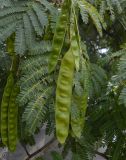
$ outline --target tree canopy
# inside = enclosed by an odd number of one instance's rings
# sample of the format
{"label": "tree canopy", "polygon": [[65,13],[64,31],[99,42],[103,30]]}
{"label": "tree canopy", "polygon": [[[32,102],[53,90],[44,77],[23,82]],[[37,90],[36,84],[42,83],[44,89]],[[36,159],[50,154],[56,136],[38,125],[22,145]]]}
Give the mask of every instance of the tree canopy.
{"label": "tree canopy", "polygon": [[[0,99],[1,103],[0,112],[0,133],[1,147],[6,146],[10,151],[15,152],[17,143],[34,145],[34,135],[38,133],[41,127],[46,126],[46,134],[49,135],[53,134],[63,148],[61,155],[53,151],[52,156],[53,160],[65,160],[66,155],[70,152],[73,154],[71,160],[92,160],[95,154],[100,154],[105,158],[111,160],[125,160],[126,154],[126,0],[51,0],[0,0]],[[96,151],[101,147],[106,147],[105,153],[103,154]],[[34,154],[27,158],[30,159]]]}

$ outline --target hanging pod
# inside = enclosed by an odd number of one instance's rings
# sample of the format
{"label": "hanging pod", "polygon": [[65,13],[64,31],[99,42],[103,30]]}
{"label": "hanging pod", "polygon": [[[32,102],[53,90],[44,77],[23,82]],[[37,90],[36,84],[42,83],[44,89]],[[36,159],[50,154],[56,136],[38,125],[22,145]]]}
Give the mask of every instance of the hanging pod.
{"label": "hanging pod", "polygon": [[8,53],[10,56],[12,60],[11,68],[10,69],[10,73],[7,79],[7,82],[5,87],[4,90],[1,106],[1,122],[0,120],[1,128],[1,137],[3,144],[7,146],[10,151],[14,151],[16,148],[17,129],[17,110],[16,97],[19,91],[19,87],[15,86],[14,77],[16,77],[16,74],[18,66],[18,59],[14,52],[14,35],[11,35],[7,40],[7,49]]}
{"label": "hanging pod", "polygon": [[84,125],[85,120],[85,116],[87,105],[87,94],[82,94],[84,95],[74,95],[72,99],[73,104],[72,102],[71,113],[71,126],[74,136],[78,137],[79,139],[80,137],[81,136]]}
{"label": "hanging pod", "polygon": [[77,17],[75,11],[75,9],[73,3],[72,3],[71,18],[70,32],[71,42],[71,47],[73,54],[75,58],[75,66],[77,71],[79,71],[80,65],[80,56],[82,53],[82,51],[80,41],[79,28],[78,30]]}
{"label": "hanging pod", "polygon": [[77,36],[76,35],[74,26],[72,26],[71,29],[71,49],[75,59],[75,65],[77,72],[79,70],[80,60],[80,50],[77,40]]}
{"label": "hanging pod", "polygon": [[1,108],[1,138],[4,145],[8,145],[8,111],[9,101],[12,89],[14,84],[14,80],[13,75],[14,74],[10,73],[7,80],[6,86],[5,86],[3,95],[2,99]]}
{"label": "hanging pod", "polygon": [[15,152],[17,140],[17,122],[18,110],[18,106],[16,102],[16,98],[19,92],[19,87],[16,85],[15,85],[11,93],[9,104],[8,113],[8,146],[9,150],[13,152],[14,150]]}
{"label": "hanging pod", "polygon": [[61,11],[56,27],[55,33],[54,35],[52,47],[52,51],[49,61],[49,72],[55,71],[53,70],[55,69],[58,59],[59,55],[61,52],[63,45],[64,39],[66,34],[67,24],[68,26],[69,14],[70,7],[69,2],[69,0],[64,0]]}
{"label": "hanging pod", "polygon": [[81,58],[81,69],[80,73],[82,77],[81,81],[81,85],[82,91],[80,91],[81,94],[79,95],[75,93],[73,95],[72,101],[73,101],[71,109],[71,126],[73,133],[76,137],[80,138],[84,125],[85,121],[85,116],[87,108],[88,99],[89,91],[89,80],[90,82],[89,73],[88,62],[83,58]]}
{"label": "hanging pod", "polygon": [[65,55],[62,60],[60,69],[57,83],[56,96],[56,109],[55,113],[56,125],[56,134],[58,139],[60,143],[64,143],[68,135],[69,129],[70,110],[71,103],[72,91],[73,84],[74,70],[75,65],[73,53],[72,55],[71,47],[68,52]]}
{"label": "hanging pod", "polygon": [[7,53],[11,56],[15,55],[14,54],[14,43],[13,45],[14,41],[14,37],[15,35],[14,34],[12,35],[8,38],[7,39],[6,41],[7,45]]}

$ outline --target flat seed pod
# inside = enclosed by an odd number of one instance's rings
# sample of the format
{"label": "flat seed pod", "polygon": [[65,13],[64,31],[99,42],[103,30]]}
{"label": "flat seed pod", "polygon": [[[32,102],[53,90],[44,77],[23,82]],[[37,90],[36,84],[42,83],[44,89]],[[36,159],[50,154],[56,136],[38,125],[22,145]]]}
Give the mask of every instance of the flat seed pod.
{"label": "flat seed pod", "polygon": [[62,61],[60,69],[59,74],[57,85],[56,94],[56,110],[55,114],[56,124],[56,131],[57,137],[60,143],[64,143],[68,135],[69,130],[69,126],[70,110],[71,103],[72,89],[73,84],[74,68],[75,64],[74,61],[74,57],[70,48],[69,50],[65,55]]}
{"label": "flat seed pod", "polygon": [[[80,72],[80,76],[82,76],[79,81],[80,83],[80,85],[78,82],[78,85],[74,87],[74,91],[72,99],[71,116],[71,126],[74,136],[78,137],[79,139],[80,137],[84,126],[85,120],[85,116],[87,107],[89,91],[89,80],[90,82],[89,75],[88,64],[84,58],[82,58],[81,61],[81,67],[82,67]],[[78,81],[78,73],[74,79]],[[75,82],[76,85],[76,81]]]}
{"label": "flat seed pod", "polygon": [[18,106],[16,102],[16,98],[19,92],[19,87],[16,85],[15,85],[11,93],[9,104],[8,113],[8,146],[9,150],[13,152],[14,150],[15,152],[17,141],[17,122],[18,110]]}
{"label": "flat seed pod", "polygon": [[80,56],[80,51],[77,40],[77,36],[76,36],[74,28],[73,27],[71,34],[71,49],[75,58],[75,62],[76,70],[78,71],[79,70]]}
{"label": "flat seed pod", "polygon": [[1,135],[2,141],[4,145],[8,145],[8,108],[10,96],[12,88],[14,83],[13,75],[11,72],[9,76],[8,75],[7,83],[5,87],[2,100],[1,107]]}
{"label": "flat seed pod", "polygon": [[72,21],[70,28],[71,42],[71,47],[73,54],[75,58],[75,62],[76,70],[78,71],[79,70],[80,60],[80,55],[82,51],[81,52],[80,38],[78,26],[77,22],[77,18],[75,12],[75,8],[72,6],[73,11],[72,9],[71,23]]}
{"label": "flat seed pod", "polygon": [[13,56],[14,54],[14,43],[13,45],[14,39],[14,34],[8,38],[7,41],[7,51],[10,56]]}
{"label": "flat seed pod", "polygon": [[52,52],[49,60],[49,72],[52,72],[55,68],[58,60],[59,54],[60,54],[62,49],[65,36],[67,27],[68,20],[69,14],[69,9],[70,5],[69,4],[69,0],[64,0],[63,4],[59,18],[59,20],[58,20],[55,32],[53,40],[52,48]]}

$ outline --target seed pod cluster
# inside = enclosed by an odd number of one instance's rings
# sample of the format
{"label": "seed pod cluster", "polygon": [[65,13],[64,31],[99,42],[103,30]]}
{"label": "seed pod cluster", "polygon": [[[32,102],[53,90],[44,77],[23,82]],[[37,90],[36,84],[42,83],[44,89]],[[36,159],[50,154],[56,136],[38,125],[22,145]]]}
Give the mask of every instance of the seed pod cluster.
{"label": "seed pod cluster", "polygon": [[[74,136],[80,138],[81,134],[84,124],[85,115],[87,106],[88,92],[85,86],[87,85],[87,80],[88,79],[84,80],[84,84],[80,87],[82,87],[82,92],[81,96],[76,95],[73,86],[75,68],[77,73],[81,71],[79,70],[83,70],[81,66],[82,60],[82,52],[80,40],[79,32],[77,24],[77,20],[74,6],[71,2],[71,5],[69,5],[70,11],[70,17],[69,19],[70,25],[68,24],[66,28],[68,27],[67,32],[69,39],[69,47],[68,51],[64,55],[61,62],[58,78],[56,91],[55,114],[56,128],[56,132],[57,138],[61,144],[64,143],[69,133],[70,129],[72,129],[71,131]],[[60,39],[59,41],[61,28],[57,29],[54,39],[55,45],[53,44],[53,48],[55,46],[55,51],[51,56],[50,71],[53,71],[56,65],[57,59],[57,57],[59,53],[59,48],[61,53],[62,46],[58,44],[62,44],[61,43]],[[61,25],[62,27],[62,22],[60,22],[59,26]],[[74,104],[71,103],[74,98]],[[72,113],[76,111],[77,114]],[[71,128],[69,129],[70,124]],[[63,44],[63,40],[62,38],[62,42]],[[63,2],[66,3],[66,1]],[[85,64],[84,65],[86,68]]]}
{"label": "seed pod cluster", "polygon": [[18,107],[16,103],[16,99],[17,95],[19,92],[19,88],[16,84],[15,86],[16,75],[18,64],[17,57],[14,52],[14,35],[13,35],[9,37],[7,41],[7,49],[8,53],[10,56],[12,60],[12,64],[10,70],[9,76],[8,76],[6,85],[4,89],[3,97],[2,98],[0,118],[0,125],[1,135],[2,143],[6,146],[7,146],[10,151],[15,151],[16,147],[17,131],[17,119]]}
{"label": "seed pod cluster", "polygon": [[8,77],[6,85],[4,91],[1,106],[1,135],[2,143],[8,147],[10,151],[14,151],[16,148],[17,131],[17,119],[18,107],[16,103],[16,99],[17,95],[19,92],[19,88],[18,86],[14,86],[14,80],[13,75],[11,72]]}

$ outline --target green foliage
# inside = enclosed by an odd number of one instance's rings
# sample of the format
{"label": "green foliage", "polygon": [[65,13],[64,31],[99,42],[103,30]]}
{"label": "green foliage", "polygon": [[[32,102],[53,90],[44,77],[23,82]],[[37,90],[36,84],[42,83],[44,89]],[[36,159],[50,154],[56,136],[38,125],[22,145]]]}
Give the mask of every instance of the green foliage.
{"label": "green foliage", "polygon": [[38,157],[33,160],[45,160],[41,157]]}
{"label": "green foliage", "polygon": [[[18,97],[19,104],[22,106],[25,106],[25,110],[22,117],[24,122],[26,122],[26,127],[28,132],[33,134],[38,126],[39,128],[44,119],[45,111],[44,109],[48,100],[52,94],[52,87],[53,81],[48,73],[48,58],[49,54],[48,52],[50,49],[50,43],[44,41],[40,43],[42,44],[38,44],[37,51],[35,48],[31,49],[31,52],[27,55],[29,55],[27,59],[22,62],[21,67],[22,72],[22,76],[20,80],[20,84],[21,88],[20,93]],[[44,58],[44,62],[43,60]]]}
{"label": "green foliage", "polygon": [[100,15],[95,7],[91,4],[84,0],[80,0],[76,3],[78,3],[78,7],[79,7],[82,18],[82,20],[86,23],[88,23],[88,15],[86,14],[90,14],[89,15],[93,21],[94,24],[97,30],[102,37],[102,26],[105,30],[106,26],[105,23],[103,19]]}
{"label": "green foliage", "polygon": [[[43,126],[46,127],[45,131],[48,135],[53,134],[59,141],[64,144],[61,155],[56,152],[52,152],[52,160],[58,160],[65,159],[68,153],[72,154],[71,160],[92,160],[95,155],[99,153],[97,150],[101,147],[106,147],[104,156],[111,160],[124,160],[126,156],[126,102],[126,26],[126,1],[112,0],[66,0],[62,3],[54,0],[55,4],[47,0],[26,0],[22,1],[18,0],[0,0],[0,39],[1,43],[0,50],[0,97],[1,103],[0,112],[1,138],[3,143],[12,151],[16,149],[17,131],[19,141],[24,145],[26,144],[35,145],[34,135],[38,133]],[[9,86],[8,74],[12,73],[13,84]],[[20,92],[17,97],[17,92],[15,86],[20,86]],[[18,120],[17,119],[17,108],[18,104]]]}
{"label": "green foliage", "polygon": [[7,77],[8,75],[8,71],[10,67],[11,63],[10,57],[5,53],[5,48],[4,44],[0,44],[0,78],[1,76],[0,81],[0,87],[1,85],[0,90],[0,99],[1,101],[3,92],[6,82]]}
{"label": "green foliage", "polygon": [[116,15],[115,10],[115,9],[118,11],[116,12],[120,14],[122,12],[122,8],[121,3],[119,0],[112,1],[114,0],[103,0],[102,2],[101,0],[100,8],[100,12],[102,16],[104,16],[106,11],[107,11],[107,8],[109,10],[111,18],[113,21],[115,18],[115,13]]}
{"label": "green foliage", "polygon": [[57,152],[53,152],[51,153],[52,155],[53,160],[63,160],[62,156],[58,153]]}
{"label": "green foliage", "polygon": [[[12,3],[12,6],[8,7],[9,8],[4,7],[0,12],[0,28],[1,26],[0,33],[0,40],[3,41],[13,33],[15,32],[16,36],[15,37],[15,51],[16,53],[21,55],[25,53],[27,50],[27,48],[30,48],[34,42],[37,37],[35,36],[39,36],[42,37],[45,31],[45,30],[49,23],[49,17],[56,16],[56,10],[49,2],[39,0],[41,1],[36,1],[30,2],[24,1],[19,3],[17,2]],[[48,15],[47,13],[48,10]]]}

